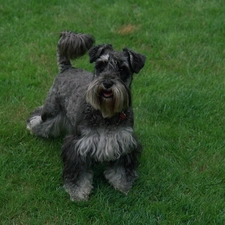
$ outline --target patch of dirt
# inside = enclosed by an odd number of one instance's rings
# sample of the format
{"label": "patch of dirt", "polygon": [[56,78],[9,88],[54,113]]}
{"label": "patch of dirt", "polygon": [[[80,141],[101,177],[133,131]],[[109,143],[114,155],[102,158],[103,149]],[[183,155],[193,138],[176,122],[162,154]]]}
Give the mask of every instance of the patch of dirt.
{"label": "patch of dirt", "polygon": [[125,25],[121,26],[118,30],[118,33],[121,35],[125,35],[134,33],[139,27],[134,25],[128,24],[129,25]]}

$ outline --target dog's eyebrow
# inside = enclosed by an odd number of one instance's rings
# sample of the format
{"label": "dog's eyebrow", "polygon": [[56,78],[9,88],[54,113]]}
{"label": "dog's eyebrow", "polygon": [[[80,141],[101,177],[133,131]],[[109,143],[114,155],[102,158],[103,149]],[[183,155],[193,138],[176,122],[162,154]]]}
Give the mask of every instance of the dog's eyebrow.
{"label": "dog's eyebrow", "polygon": [[99,58],[103,61],[108,61],[109,57],[109,54],[104,54],[106,55],[103,55]]}

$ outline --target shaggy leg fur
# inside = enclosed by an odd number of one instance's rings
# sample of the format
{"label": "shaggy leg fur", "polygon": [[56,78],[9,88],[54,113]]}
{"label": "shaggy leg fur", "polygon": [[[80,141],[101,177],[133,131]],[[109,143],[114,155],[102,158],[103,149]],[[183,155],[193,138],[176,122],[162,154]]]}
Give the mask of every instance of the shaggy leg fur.
{"label": "shaggy leg fur", "polygon": [[138,161],[136,156],[135,153],[130,153],[130,154],[123,156],[119,159],[115,161],[110,163],[109,167],[105,170],[104,174],[106,178],[109,182],[115,189],[120,191],[125,194],[129,194],[128,193],[132,186],[134,182],[138,177],[136,170],[136,169],[138,165]]}
{"label": "shaggy leg fur", "polygon": [[89,197],[91,191],[93,187],[92,184],[93,176],[92,172],[84,172],[80,174],[76,181],[77,182],[73,182],[65,180],[65,182],[64,187],[66,191],[70,196],[71,201],[87,201]]}
{"label": "shaggy leg fur", "polygon": [[75,201],[88,200],[90,194],[93,187],[92,184],[93,176],[92,172],[88,169],[90,166],[90,161],[89,164],[86,160],[86,158],[78,154],[75,150],[75,146],[76,140],[74,136],[70,136],[65,139],[65,143],[63,147],[62,156],[63,161],[64,165],[63,172],[64,186],[65,190],[69,193],[71,201]]}

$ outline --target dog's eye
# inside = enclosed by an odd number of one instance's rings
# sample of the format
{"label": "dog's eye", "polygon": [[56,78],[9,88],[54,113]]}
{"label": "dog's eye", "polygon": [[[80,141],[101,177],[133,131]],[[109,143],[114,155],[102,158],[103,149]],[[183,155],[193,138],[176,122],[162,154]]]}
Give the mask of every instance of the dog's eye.
{"label": "dog's eye", "polygon": [[96,63],[95,67],[98,72],[102,72],[105,68],[107,65],[107,61],[100,61],[96,62]]}
{"label": "dog's eye", "polygon": [[128,70],[127,66],[123,65],[121,66],[119,66],[119,71],[122,72],[129,72],[129,68]]}
{"label": "dog's eye", "polygon": [[120,74],[120,76],[123,81],[124,81],[130,76],[130,72],[128,68],[126,66],[122,66],[119,68]]}

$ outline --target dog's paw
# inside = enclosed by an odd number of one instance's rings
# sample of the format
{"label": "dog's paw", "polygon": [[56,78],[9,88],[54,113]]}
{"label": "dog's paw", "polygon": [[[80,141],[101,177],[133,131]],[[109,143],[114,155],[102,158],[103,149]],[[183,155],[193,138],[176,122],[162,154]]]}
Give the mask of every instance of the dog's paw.
{"label": "dog's paw", "polygon": [[136,171],[129,171],[131,172],[127,174],[127,172],[125,168],[121,167],[116,167],[118,168],[108,168],[104,173],[105,177],[112,186],[117,190],[127,195],[130,190],[132,187],[133,183],[137,178],[138,177]]}
{"label": "dog's paw", "polygon": [[65,184],[64,186],[65,190],[70,196],[70,200],[73,201],[88,201],[89,197],[92,187],[86,188],[84,188],[84,189],[76,185],[70,184]]}
{"label": "dog's paw", "polygon": [[116,190],[117,190],[126,195],[127,195],[132,187],[132,184],[130,183],[125,183],[121,185],[119,185],[116,183],[114,184],[112,184],[115,189]]}
{"label": "dog's paw", "polygon": [[26,128],[32,133],[33,133],[32,130],[34,127],[42,123],[42,119],[41,116],[35,116],[31,117],[27,123],[27,124]]}

